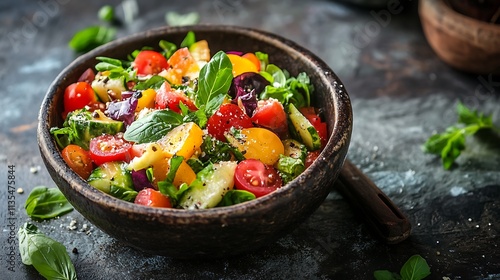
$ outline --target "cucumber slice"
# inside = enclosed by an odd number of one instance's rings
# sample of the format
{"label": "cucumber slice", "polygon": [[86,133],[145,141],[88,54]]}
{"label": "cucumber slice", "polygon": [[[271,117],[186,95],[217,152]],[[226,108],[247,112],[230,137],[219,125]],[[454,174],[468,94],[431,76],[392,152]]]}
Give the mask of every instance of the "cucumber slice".
{"label": "cucumber slice", "polygon": [[287,139],[283,141],[284,149],[284,155],[292,158],[301,160],[304,163],[307,156],[308,151],[306,146],[298,141],[293,139]]}
{"label": "cucumber slice", "polygon": [[137,191],[134,190],[132,178],[130,172],[128,171],[124,162],[107,162],[93,170],[87,181],[92,186],[115,197],[128,201],[133,201],[137,195]]}
{"label": "cucumber slice", "polygon": [[290,103],[289,106],[289,117],[294,129],[298,133],[296,133],[300,138],[301,142],[305,144],[308,150],[312,151],[317,150],[321,148],[321,140],[316,130],[312,124],[307,119],[294,105]]}
{"label": "cucumber slice", "polygon": [[187,209],[203,209],[212,208],[218,205],[224,196],[228,191],[233,189],[234,183],[234,173],[238,162],[230,161],[222,161],[208,166],[197,174],[197,179],[192,183],[190,187],[183,195],[179,203],[180,207]]}

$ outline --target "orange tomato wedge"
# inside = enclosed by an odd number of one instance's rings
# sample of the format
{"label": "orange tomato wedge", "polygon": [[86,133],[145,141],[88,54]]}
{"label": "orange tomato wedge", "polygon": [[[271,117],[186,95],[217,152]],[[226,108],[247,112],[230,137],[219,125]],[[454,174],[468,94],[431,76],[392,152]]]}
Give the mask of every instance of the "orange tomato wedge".
{"label": "orange tomato wedge", "polygon": [[243,73],[249,72],[253,72],[257,73],[259,71],[258,70],[255,64],[250,60],[246,58],[233,54],[229,54],[227,55],[231,62],[233,67],[233,77],[235,77]]}

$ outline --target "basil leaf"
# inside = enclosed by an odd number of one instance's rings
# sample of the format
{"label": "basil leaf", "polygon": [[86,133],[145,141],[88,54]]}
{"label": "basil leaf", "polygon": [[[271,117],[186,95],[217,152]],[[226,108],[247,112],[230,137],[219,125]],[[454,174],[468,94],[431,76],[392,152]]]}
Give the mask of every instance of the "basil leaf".
{"label": "basil leaf", "polygon": [[227,94],[233,78],[232,71],[232,66],[231,62],[227,56],[223,51],[218,51],[208,63],[204,65],[199,74],[198,89],[195,102],[199,109],[202,105],[207,105],[211,100]]}
{"label": "basil leaf", "polygon": [[271,75],[273,79],[271,83],[273,87],[282,88],[280,87],[285,87],[286,83],[286,77],[282,70],[280,68],[273,64],[269,64],[268,66],[267,64],[266,71],[267,73],[271,74]]}
{"label": "basil leaf", "polygon": [[26,222],[18,231],[19,249],[22,261],[26,265],[33,265],[40,274],[47,279],[61,279],[76,280],[77,277],[75,269],[67,252],[65,247],[60,243],[48,237],[38,230],[38,228],[34,225]]}
{"label": "basil leaf", "polygon": [[167,80],[161,76],[155,75],[144,81],[138,82],[134,87],[135,90],[145,90],[150,88],[155,89],[155,90],[160,88],[162,84]]}
{"label": "basil leaf", "polygon": [[229,190],[224,196],[221,201],[217,206],[218,207],[229,206],[241,203],[255,199],[256,199],[256,197],[253,193],[243,190]]}
{"label": "basil leaf", "polygon": [[69,47],[78,52],[86,52],[94,48],[109,42],[113,40],[116,34],[116,29],[102,26],[91,26],[76,32],[69,42]]}
{"label": "basil leaf", "polygon": [[280,157],[276,166],[282,179],[285,184],[289,182],[295,178],[299,175],[305,170],[305,166],[303,161],[300,159],[293,158],[288,156],[280,155]]}
{"label": "basil leaf", "polygon": [[159,110],[151,113],[142,118],[139,119],[134,122],[128,127],[123,136],[125,140],[137,143],[145,143],[154,142],[158,140],[171,130],[177,126],[183,123],[183,117],[179,114],[170,110]]}
{"label": "basil leaf", "polygon": [[374,278],[377,280],[401,280],[401,276],[396,273],[388,271],[389,270],[378,270],[374,272]]}
{"label": "basil leaf", "polygon": [[403,266],[401,269],[400,274],[402,278],[402,279],[413,280],[419,280],[423,279],[431,274],[430,269],[425,259],[424,259],[419,255],[413,255]]}
{"label": "basil leaf", "polygon": [[115,20],[115,16],[114,9],[111,5],[107,5],[103,6],[99,9],[98,14],[99,19],[105,22],[109,22],[111,23]]}
{"label": "basil leaf", "polygon": [[30,193],[26,201],[25,206],[28,216],[33,218],[44,219],[50,219],[64,214],[73,210],[73,208],[59,189],[55,188],[49,188],[42,186],[38,186],[33,189]]}

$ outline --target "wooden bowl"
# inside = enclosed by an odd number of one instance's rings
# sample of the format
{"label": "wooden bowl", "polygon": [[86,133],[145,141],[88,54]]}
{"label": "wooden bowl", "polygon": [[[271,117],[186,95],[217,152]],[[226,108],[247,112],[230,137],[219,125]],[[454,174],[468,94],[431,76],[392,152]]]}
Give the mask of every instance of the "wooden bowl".
{"label": "wooden bowl", "polygon": [[466,16],[453,10],[446,0],[421,0],[419,4],[419,13],[424,33],[429,43],[439,57],[445,62],[451,66],[469,73],[480,74],[500,74],[500,25],[486,22]]}
{"label": "wooden bowl", "polygon": [[[39,114],[38,138],[39,148],[45,164],[54,181],[75,208],[93,224],[124,244],[154,254],[171,256],[177,258],[225,257],[255,250],[274,241],[290,231],[317,209],[327,196],[343,164],[349,145],[352,126],[352,111],[349,97],[342,83],[330,68],[312,53],[292,42],[281,37],[254,29],[226,26],[192,26],[159,28],[114,41],[79,57],[59,74],[48,90]],[[146,207],[117,199],[94,188],[70,169],[63,160],[54,140],[49,131],[51,127],[62,125],[63,95],[65,87],[75,81],[84,70],[96,64],[95,56],[123,58],[134,50],[146,46],[157,46],[160,38],[179,44],[189,30],[194,31],[198,40],[207,39],[212,53],[221,50],[237,50],[247,52],[261,51],[269,54],[271,62],[290,71],[293,76],[304,70],[310,77],[316,91],[312,102],[324,110],[329,131],[328,143],[317,160],[295,180],[271,194],[252,201],[232,206],[194,211]]]}

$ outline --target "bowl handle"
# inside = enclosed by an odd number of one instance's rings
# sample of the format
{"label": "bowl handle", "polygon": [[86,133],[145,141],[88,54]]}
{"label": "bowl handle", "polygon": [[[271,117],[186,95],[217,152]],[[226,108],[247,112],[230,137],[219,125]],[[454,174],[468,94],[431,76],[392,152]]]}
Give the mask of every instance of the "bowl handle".
{"label": "bowl handle", "polygon": [[381,238],[390,244],[395,244],[404,240],[410,235],[411,227],[410,223],[405,216],[386,194],[381,191],[374,183],[353,164],[348,160],[346,160],[337,180],[334,186],[351,204],[361,211],[361,213]]}

